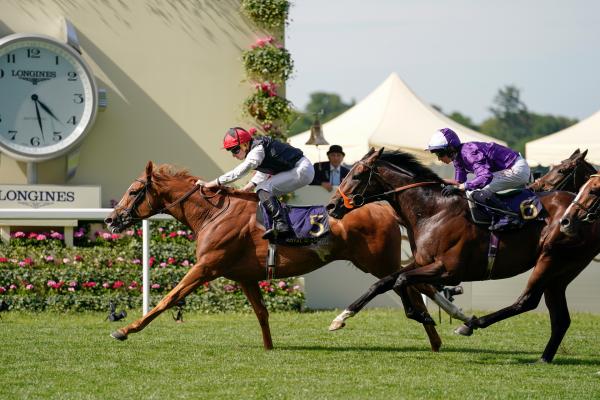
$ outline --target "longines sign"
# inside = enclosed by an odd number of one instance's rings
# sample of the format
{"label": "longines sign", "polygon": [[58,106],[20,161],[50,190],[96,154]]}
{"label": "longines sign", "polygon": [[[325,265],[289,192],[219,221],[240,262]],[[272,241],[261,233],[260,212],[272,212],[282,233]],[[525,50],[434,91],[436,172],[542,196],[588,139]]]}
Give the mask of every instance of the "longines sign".
{"label": "longines sign", "polygon": [[101,198],[100,191],[100,187],[94,186],[70,186],[48,185],[14,185],[0,184],[0,208],[32,208],[36,209],[41,208],[100,208]]}

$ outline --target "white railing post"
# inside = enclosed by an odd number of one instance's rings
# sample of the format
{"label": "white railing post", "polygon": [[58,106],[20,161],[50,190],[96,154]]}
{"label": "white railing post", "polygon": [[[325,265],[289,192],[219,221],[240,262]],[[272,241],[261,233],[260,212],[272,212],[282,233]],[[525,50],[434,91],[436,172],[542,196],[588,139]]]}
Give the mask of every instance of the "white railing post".
{"label": "white railing post", "polygon": [[142,221],[142,231],[143,253],[143,280],[142,284],[143,288],[143,315],[147,314],[149,310],[149,294],[150,290],[149,267],[149,253],[150,231],[150,222],[147,218]]}

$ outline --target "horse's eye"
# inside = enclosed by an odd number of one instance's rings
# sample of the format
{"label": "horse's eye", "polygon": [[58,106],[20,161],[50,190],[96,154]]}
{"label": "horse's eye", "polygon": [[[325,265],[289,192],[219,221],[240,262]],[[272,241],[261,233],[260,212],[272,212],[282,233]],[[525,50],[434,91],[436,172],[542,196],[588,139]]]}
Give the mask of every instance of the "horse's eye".
{"label": "horse's eye", "polygon": [[564,168],[563,170],[562,168],[558,170],[558,173],[564,174],[566,172]]}

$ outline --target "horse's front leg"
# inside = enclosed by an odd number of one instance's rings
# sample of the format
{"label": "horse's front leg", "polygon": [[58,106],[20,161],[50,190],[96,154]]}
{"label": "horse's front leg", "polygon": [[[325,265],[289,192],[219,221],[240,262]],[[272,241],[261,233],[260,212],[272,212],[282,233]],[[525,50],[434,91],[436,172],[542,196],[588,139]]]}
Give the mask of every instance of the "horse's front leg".
{"label": "horse's front leg", "polygon": [[435,325],[434,321],[427,311],[417,307],[411,298],[409,290],[410,286],[417,283],[428,283],[440,279],[445,271],[442,261],[438,260],[430,264],[408,271],[403,271],[397,278],[393,285],[393,289],[401,296],[407,318],[417,321],[425,325]]}
{"label": "horse's front leg", "polygon": [[398,271],[387,276],[374,283],[367,291],[354,302],[348,306],[345,310],[334,319],[330,325],[329,330],[332,331],[340,329],[345,326],[345,320],[353,316],[357,313],[374,298],[380,294],[382,294],[392,289],[395,282],[401,271]]}
{"label": "horse's front leg", "polygon": [[262,332],[264,346],[265,350],[269,350],[273,349],[273,345],[271,335],[269,324],[269,314],[264,302],[258,283],[255,281],[249,281],[245,282],[239,282],[246,296],[251,304],[259,322]]}
{"label": "horse's front leg", "polygon": [[209,280],[215,279],[212,277],[208,279],[206,273],[206,269],[198,263],[193,266],[176,286],[151,310],[141,318],[124,327],[117,330],[111,334],[112,337],[122,341],[127,339],[128,334],[137,332],[143,329],[153,320],[161,314],[162,312],[171,307],[184,298],[193,291],[200,285]]}

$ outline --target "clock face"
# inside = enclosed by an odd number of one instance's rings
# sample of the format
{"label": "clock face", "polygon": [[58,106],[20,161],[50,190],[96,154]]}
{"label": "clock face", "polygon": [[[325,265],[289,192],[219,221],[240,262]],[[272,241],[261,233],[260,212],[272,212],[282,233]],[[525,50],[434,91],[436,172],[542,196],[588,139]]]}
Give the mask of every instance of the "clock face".
{"label": "clock face", "polygon": [[93,123],[96,114],[97,100],[97,91],[93,76],[79,55],[67,45],[45,36],[16,34],[0,39],[0,150],[18,159],[29,161],[38,161],[53,158],[63,154],[79,143]]}

